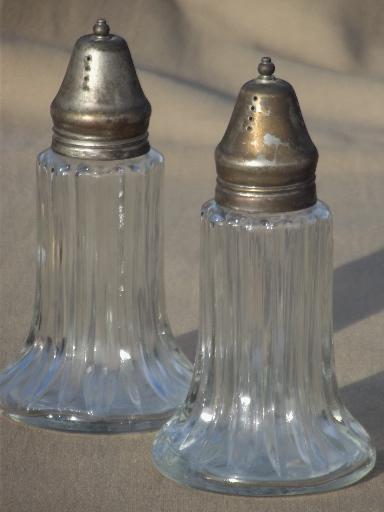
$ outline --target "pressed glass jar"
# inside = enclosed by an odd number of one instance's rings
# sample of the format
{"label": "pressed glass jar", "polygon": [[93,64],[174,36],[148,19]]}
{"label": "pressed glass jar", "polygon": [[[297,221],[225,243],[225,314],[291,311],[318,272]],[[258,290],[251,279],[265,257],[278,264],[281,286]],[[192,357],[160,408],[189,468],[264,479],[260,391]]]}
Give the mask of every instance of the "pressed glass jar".
{"label": "pressed glass jar", "polygon": [[85,161],[61,156],[49,149],[39,155],[37,170],[38,206],[38,263],[35,314],[22,359],[0,374],[0,405],[14,418],[39,426],[79,430],[124,431],[158,427],[187,393],[190,374],[189,363],[175,345],[165,314],[162,266],[162,233],[161,229],[163,158],[155,149],[140,157],[110,162]]}
{"label": "pressed glass jar", "polygon": [[292,86],[273,76],[274,66],[266,57],[259,66],[260,77],[243,85],[226,134],[215,152],[218,177],[215,199],[203,205],[201,217],[200,310],[199,343],[192,383],[185,403],[155,437],[153,460],[160,472],[179,483],[205,490],[242,495],[278,495],[311,493],[336,489],[356,482],[374,467],[375,451],[365,430],[351,415],[339,399],[334,368],[332,334],[332,220],[329,208],[316,198],[314,175],[318,154],[308,134]]}
{"label": "pressed glass jar", "polygon": [[[186,396],[192,372],[189,362],[177,347],[166,318],[163,275],[162,190],[164,163],[162,155],[148,145],[147,134],[150,106],[140,87],[126,43],[118,36],[110,35],[105,20],[98,20],[93,33],[80,39],[76,44],[64,81],[51,109],[54,125],[53,147],[41,153],[37,160],[37,280],[33,322],[21,359],[0,373],[0,409],[12,418],[36,426],[80,432],[124,432],[158,428]],[[89,80],[84,82],[84,66]]]}
{"label": "pressed glass jar", "polygon": [[320,200],[312,208],[281,214],[244,214],[222,207],[212,200],[203,207],[201,225],[200,341],[192,384],[185,404],[157,436],[153,452],[155,464],[164,474],[181,483],[208,490],[238,494],[293,494],[329,490],[355,482],[373,467],[375,458],[368,435],[341,403],[338,397],[333,362],[332,329],[332,226],[330,210]]}

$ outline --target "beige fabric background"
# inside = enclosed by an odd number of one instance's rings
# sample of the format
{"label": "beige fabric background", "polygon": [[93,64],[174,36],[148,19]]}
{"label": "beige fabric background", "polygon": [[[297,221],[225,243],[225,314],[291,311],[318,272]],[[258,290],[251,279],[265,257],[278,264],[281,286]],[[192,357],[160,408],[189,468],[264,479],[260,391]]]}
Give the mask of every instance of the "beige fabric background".
{"label": "beige fabric background", "polygon": [[35,237],[34,225],[35,203],[34,155],[50,144],[49,105],[62,81],[71,48],[79,36],[90,31],[96,17],[106,16],[114,32],[127,38],[144,88],[154,108],[150,132],[152,144],[165,154],[167,161],[166,194],[166,287],[169,316],[180,343],[192,356],[197,329],[199,220],[199,205],[212,196],[215,176],[213,150],[225,130],[240,85],[255,75],[260,56],[267,54],[274,58],[278,75],[290,81],[295,86],[310,133],[319,150],[318,182],[320,195],[332,208],[335,220],[335,348],[339,382],[347,404],[372,435],[378,449],[378,466],[363,482],[344,490],[317,496],[279,499],[233,498],[182,488],[160,476],[151,465],[150,452],[153,434],[106,437],[63,434],[23,427],[5,419],[1,421],[1,510],[5,512],[175,511],[240,512],[252,510],[288,512],[321,511],[379,512],[384,510],[384,195],[384,4],[382,0],[268,0],[108,0],[4,0],[1,4],[1,163],[0,366],[16,359],[31,319],[34,289]]}

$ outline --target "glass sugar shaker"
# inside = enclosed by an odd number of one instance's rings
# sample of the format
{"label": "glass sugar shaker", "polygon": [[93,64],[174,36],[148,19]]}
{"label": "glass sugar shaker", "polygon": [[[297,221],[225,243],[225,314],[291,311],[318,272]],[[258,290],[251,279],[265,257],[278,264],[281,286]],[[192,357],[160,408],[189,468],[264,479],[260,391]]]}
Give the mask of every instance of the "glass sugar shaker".
{"label": "glass sugar shaker", "polygon": [[147,131],[151,108],[142,90],[125,40],[110,33],[106,20],[98,19],[92,34],[81,37],[75,45],[63,83],[51,106],[53,129],[52,147],[37,156],[38,226],[38,260],[36,294],[33,323],[21,359],[0,373],[0,408],[13,419],[41,427],[83,432],[121,432],[158,428],[186,397],[192,373],[189,362],[176,347],[165,313],[163,278],[162,189],[164,160],[162,155],[149,145]]}
{"label": "glass sugar shaker", "polygon": [[259,76],[242,86],[226,133],[216,150],[217,184],[215,199],[203,205],[201,218],[200,340],[191,387],[185,404],[157,435],[153,451],[154,464],[165,475],[178,482],[201,489],[241,495],[277,495],[311,493],[339,488],[359,480],[374,467],[375,453],[368,435],[340,401],[334,370],[332,339],[332,222],[329,208],[316,198],[315,175],[318,153],[308,134],[295,93],[290,84],[274,76],[275,65],[265,56],[258,67]]}

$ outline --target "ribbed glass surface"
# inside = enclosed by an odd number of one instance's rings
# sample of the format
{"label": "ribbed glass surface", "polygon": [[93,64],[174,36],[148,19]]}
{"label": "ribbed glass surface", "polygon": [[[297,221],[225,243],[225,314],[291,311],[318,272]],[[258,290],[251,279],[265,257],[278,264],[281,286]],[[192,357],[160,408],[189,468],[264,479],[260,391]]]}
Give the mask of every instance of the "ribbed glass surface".
{"label": "ribbed glass surface", "polygon": [[307,493],[333,489],[352,483],[368,472],[374,465],[375,455],[367,434],[339,401],[334,373],[332,339],[332,224],[329,209],[321,202],[306,210],[268,216],[260,214],[246,215],[221,207],[211,200],[203,207],[201,226],[201,278],[200,341],[192,384],[185,404],[157,435],[153,452],[154,462],[162,473],[179,482],[202,489],[245,495]]}
{"label": "ribbed glass surface", "polygon": [[34,320],[22,358],[0,374],[0,407],[14,417],[36,425],[62,429],[92,431],[125,431],[158,427],[186,397],[192,371],[189,363],[176,347],[167,322],[164,305],[162,243],[162,195],[163,157],[153,148],[147,155],[133,159],[109,162],[88,162],[62,157],[48,149],[39,156],[37,170],[38,210],[38,264]]}

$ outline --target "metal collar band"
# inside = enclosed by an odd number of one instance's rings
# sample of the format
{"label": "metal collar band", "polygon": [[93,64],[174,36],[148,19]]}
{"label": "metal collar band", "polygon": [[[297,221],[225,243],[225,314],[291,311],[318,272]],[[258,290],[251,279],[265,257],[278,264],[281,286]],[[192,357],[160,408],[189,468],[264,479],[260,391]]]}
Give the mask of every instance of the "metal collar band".
{"label": "metal collar band", "polygon": [[113,140],[109,140],[101,138],[97,139],[93,137],[84,137],[86,136],[77,137],[73,134],[69,133],[53,128],[52,149],[56,152],[60,154],[82,159],[108,160],[123,159],[136,157],[146,153],[151,149],[148,140],[148,132],[134,138]]}
{"label": "metal collar band", "polygon": [[252,213],[261,212],[268,212],[273,213],[304,209],[309,207],[316,203],[316,187],[314,178],[305,182],[279,187],[274,186],[270,187],[256,187],[231,184],[222,180],[218,176],[215,194],[216,201],[223,206],[233,209],[241,210]]}

